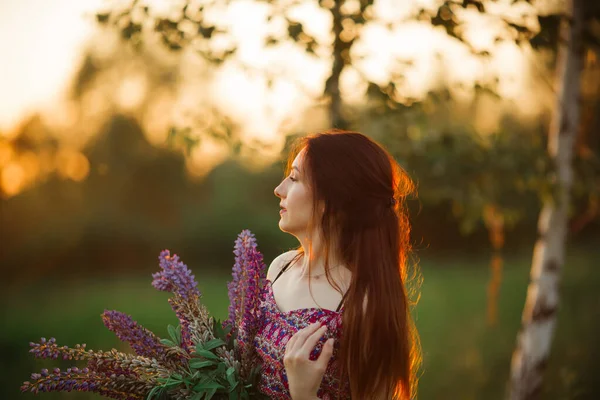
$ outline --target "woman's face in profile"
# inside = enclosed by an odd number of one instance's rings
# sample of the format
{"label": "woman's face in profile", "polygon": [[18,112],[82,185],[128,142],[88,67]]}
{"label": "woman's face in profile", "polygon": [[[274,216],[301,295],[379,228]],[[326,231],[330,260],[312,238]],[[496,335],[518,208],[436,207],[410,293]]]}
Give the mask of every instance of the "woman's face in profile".
{"label": "woman's face in profile", "polygon": [[294,159],[290,173],[274,190],[275,195],[281,199],[280,204],[281,208],[279,226],[282,231],[298,236],[306,232],[312,212],[312,194],[305,176],[303,162],[305,151],[304,148]]}

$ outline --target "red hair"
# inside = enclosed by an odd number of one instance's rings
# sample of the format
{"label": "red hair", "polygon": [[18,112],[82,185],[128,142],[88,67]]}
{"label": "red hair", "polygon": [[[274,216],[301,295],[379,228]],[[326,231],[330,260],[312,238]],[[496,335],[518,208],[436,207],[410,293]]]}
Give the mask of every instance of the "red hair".
{"label": "red hair", "polygon": [[[338,356],[340,361],[340,382],[350,381],[351,397],[355,399],[408,399],[416,397],[416,375],[421,359],[419,337],[410,314],[411,305],[407,288],[408,266],[410,226],[405,204],[405,198],[414,192],[414,186],[408,175],[395,161],[388,152],[373,140],[357,132],[331,130],[297,139],[288,159],[286,174],[290,172],[292,163],[298,153],[304,148],[304,173],[313,192],[313,218],[307,232],[320,225],[325,261],[335,245],[337,254],[353,274],[345,301],[342,317],[343,329]],[[328,282],[341,293],[339,286],[332,281],[327,263],[325,269]],[[325,206],[321,221],[315,221],[318,208]],[[304,253],[300,246],[298,257]]]}

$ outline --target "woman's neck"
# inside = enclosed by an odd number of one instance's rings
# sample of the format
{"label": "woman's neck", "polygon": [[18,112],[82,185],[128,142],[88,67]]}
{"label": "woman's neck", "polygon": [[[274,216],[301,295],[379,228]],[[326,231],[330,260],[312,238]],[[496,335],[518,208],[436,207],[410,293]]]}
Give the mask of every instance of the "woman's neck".
{"label": "woman's neck", "polygon": [[309,261],[310,263],[310,276],[311,278],[325,275],[325,264],[331,272],[341,269],[340,267],[346,267],[340,257],[338,256],[330,249],[327,259],[327,264],[325,257],[320,240],[314,240],[310,249],[308,239],[302,243],[304,254],[297,266],[300,278],[309,279]]}

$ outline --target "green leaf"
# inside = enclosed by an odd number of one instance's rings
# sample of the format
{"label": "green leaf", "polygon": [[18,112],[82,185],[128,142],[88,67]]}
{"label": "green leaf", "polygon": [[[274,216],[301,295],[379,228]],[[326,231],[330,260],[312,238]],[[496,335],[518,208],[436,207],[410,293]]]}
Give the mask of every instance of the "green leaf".
{"label": "green leaf", "polygon": [[237,392],[236,390],[239,384],[238,382],[234,382],[236,383],[232,385],[229,390],[230,392],[234,392],[238,393]]}
{"label": "green leaf", "polygon": [[180,344],[180,340],[179,342],[178,337],[176,330],[176,328],[171,325],[168,325],[168,332],[172,340],[178,345]]}
{"label": "green leaf", "polygon": [[232,326],[228,325],[226,325],[223,329],[223,324],[220,320],[216,320],[214,325],[213,328],[213,332],[216,338],[219,338],[225,340],[229,334],[232,330]]}
{"label": "green leaf", "polygon": [[220,346],[226,345],[224,344],[226,343],[222,340],[218,338],[216,338],[204,343],[204,346],[203,346],[205,350],[211,350]]}
{"label": "green leaf", "polygon": [[238,400],[239,398],[238,393],[235,391],[230,391],[229,396],[229,400]]}
{"label": "green leaf", "polygon": [[165,384],[161,387],[164,389],[171,389],[176,387],[180,385],[181,385],[182,381],[172,381],[172,382]]}
{"label": "green leaf", "polygon": [[215,362],[210,360],[206,360],[192,359],[189,363],[190,368],[197,369],[205,368],[206,367],[215,365]]}
{"label": "green leaf", "polygon": [[218,389],[214,388],[209,391],[208,392],[206,398],[206,400],[210,400],[213,397],[217,390]]}
{"label": "green leaf", "polygon": [[218,358],[215,354],[210,351],[206,350],[199,350],[201,351],[197,351],[196,354],[202,357],[213,360],[218,360]]}
{"label": "green leaf", "polygon": [[162,388],[159,386],[155,386],[148,394],[146,398],[146,400],[152,400],[157,392]]}
{"label": "green leaf", "polygon": [[175,347],[176,345],[173,341],[166,339],[161,339],[160,342],[166,346]]}
{"label": "green leaf", "polygon": [[224,375],[222,374],[226,372],[226,366],[224,362],[220,362],[217,366],[217,368],[215,372],[216,375],[219,376]]}
{"label": "green leaf", "polygon": [[194,388],[195,391],[210,389],[226,389],[221,385],[216,382],[212,381],[209,382],[204,382],[197,384]]}
{"label": "green leaf", "polygon": [[162,389],[170,389],[178,386],[182,384],[183,382],[183,377],[179,374],[174,374],[166,378],[158,378],[157,381],[163,384],[159,387]]}
{"label": "green leaf", "polygon": [[182,333],[181,325],[178,325],[175,332],[176,332],[177,342],[179,344],[181,344],[182,340]]}
{"label": "green leaf", "polygon": [[238,385],[238,376],[237,378],[235,368],[231,367],[229,367],[226,372],[226,378],[230,386],[230,391],[234,391],[235,389]]}
{"label": "green leaf", "polygon": [[221,321],[217,319],[217,320],[214,321],[213,330],[213,332],[216,338],[220,338],[224,339],[226,336],[224,331],[222,325]]}

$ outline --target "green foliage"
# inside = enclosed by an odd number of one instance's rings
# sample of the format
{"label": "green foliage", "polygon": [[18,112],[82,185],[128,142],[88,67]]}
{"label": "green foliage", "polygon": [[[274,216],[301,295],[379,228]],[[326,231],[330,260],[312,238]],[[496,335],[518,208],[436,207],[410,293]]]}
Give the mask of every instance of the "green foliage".
{"label": "green foliage", "polygon": [[[485,208],[492,206],[503,215],[505,229],[511,229],[521,223],[534,224],[542,202],[556,199],[558,188],[555,177],[556,170],[548,153],[544,123],[525,125],[506,116],[495,133],[482,135],[471,126],[452,115],[453,103],[443,92],[430,94],[423,102],[396,110],[390,110],[385,107],[386,97],[374,89],[371,106],[357,110],[353,124],[358,131],[371,132],[372,137],[385,146],[399,163],[415,181],[419,200],[425,210],[449,204],[454,218],[459,224],[463,235],[467,235],[482,227]],[[598,152],[588,151],[575,154],[573,193],[578,208],[598,197],[600,185],[600,158]]]}
{"label": "green foliage", "polygon": [[[123,39],[127,40],[137,47],[144,44],[144,34],[147,30],[143,26],[152,26],[152,32],[158,35],[166,48],[177,53],[185,47],[193,45],[196,53],[208,61],[218,65],[235,53],[237,49],[235,45],[215,47],[211,45],[211,41],[221,34],[227,36],[226,26],[218,26],[206,18],[206,9],[210,6],[203,4],[193,4],[187,2],[174,8],[172,13],[167,17],[160,15],[154,15],[148,6],[135,0],[127,5],[118,5],[111,9],[96,13],[96,19],[98,23],[110,26],[120,32]],[[217,7],[224,5],[222,1],[211,5]]]}
{"label": "green foliage", "polygon": [[[212,328],[215,338],[208,341],[195,343],[195,350],[192,354],[187,366],[187,373],[183,375],[176,373],[164,379],[159,379],[160,385],[156,386],[147,396],[147,400],[158,400],[172,392],[185,388],[189,392],[192,399],[206,400],[213,399],[217,400],[236,399],[269,399],[256,389],[260,375],[260,365],[253,368],[247,381],[243,384],[238,370],[232,366],[228,368],[226,364],[216,353],[216,349],[220,347],[230,351],[234,349],[235,336],[230,326],[222,327],[222,322],[214,318]],[[162,343],[170,346],[178,347],[181,340],[181,330],[169,325],[168,331],[172,341],[167,340]]]}
{"label": "green foliage", "polygon": [[168,325],[168,331],[170,338],[171,336],[172,341],[175,345],[176,346],[180,346],[181,344],[181,328],[180,324],[176,329],[172,325]]}
{"label": "green foliage", "polygon": [[436,136],[426,135],[409,137],[400,135],[387,138],[386,142],[387,146],[403,167],[416,177],[419,185],[419,195],[423,202],[437,204],[447,201],[452,203],[455,215],[460,221],[465,233],[471,232],[480,219],[486,206],[493,205],[501,210],[505,217],[508,226],[512,226],[518,222],[529,209],[525,205],[533,199],[551,195],[548,177],[550,167],[543,144],[529,138],[518,138],[507,133],[502,133],[486,138],[466,132],[446,132]]}

